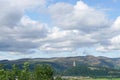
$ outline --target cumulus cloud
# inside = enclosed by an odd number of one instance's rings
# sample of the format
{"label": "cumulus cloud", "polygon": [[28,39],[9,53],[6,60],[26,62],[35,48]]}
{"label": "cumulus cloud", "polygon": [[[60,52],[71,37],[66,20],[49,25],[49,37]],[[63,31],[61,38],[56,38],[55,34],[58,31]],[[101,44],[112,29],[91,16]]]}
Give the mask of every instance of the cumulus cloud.
{"label": "cumulus cloud", "polygon": [[117,36],[116,36],[111,39],[110,40],[111,43],[110,48],[112,50],[120,50],[120,35],[119,35]]}
{"label": "cumulus cloud", "polygon": [[48,30],[47,31],[47,26],[44,24],[32,20],[27,17],[23,17],[20,22],[19,25],[15,26],[14,27],[14,28],[5,27],[1,27],[0,34],[0,51],[17,52],[21,52],[25,53],[27,50],[34,49],[40,46],[41,43],[38,43],[32,42],[37,39],[41,39],[47,36]]}
{"label": "cumulus cloud", "polygon": [[[116,42],[119,42],[119,37],[120,31],[119,33],[120,25],[120,20],[119,16],[116,20],[113,20],[113,22],[107,18],[105,13],[101,11],[91,7],[86,4],[82,1],[78,1],[75,5],[71,5],[67,3],[59,3],[53,4],[50,6],[48,8],[53,20],[53,23],[60,28],[65,31],[69,31],[76,30],[79,32],[78,35],[74,35],[73,36],[71,35],[75,33],[66,33],[68,34],[65,38],[68,38],[65,40],[71,40],[71,42],[69,46],[72,46],[75,50],[75,48],[88,47],[88,46],[95,47],[97,46],[96,50],[99,51],[104,52],[108,52],[116,50],[119,50],[119,43]],[[55,38],[55,35],[58,40],[64,39],[62,33],[63,34],[64,32],[61,31],[61,33],[57,33],[56,32],[54,36]],[[62,37],[63,38],[58,38],[61,37],[56,35],[59,35],[61,34]],[[70,38],[67,36],[70,35]],[[62,43],[66,45],[68,44]],[[64,40],[61,42],[66,41]]]}
{"label": "cumulus cloud", "polygon": [[59,26],[60,28],[67,29],[76,29],[87,33],[90,32],[97,31],[101,29],[102,28],[108,27],[108,21],[109,23],[108,19],[107,19],[105,14],[102,13],[104,12],[95,9],[91,7],[90,7],[87,5],[82,1],[79,1],[75,4],[77,5],[70,5],[66,3],[67,4],[63,3],[65,4],[61,3],[54,4],[50,6],[49,5],[49,10],[52,16],[52,17],[58,27]]}
{"label": "cumulus cloud", "polygon": [[0,0],[0,11],[1,15],[0,16],[0,20],[1,24],[8,26],[14,26],[14,24],[18,24],[17,23],[23,15],[25,10],[32,8],[35,8],[33,7],[38,5],[38,1],[39,3],[39,5],[45,2],[42,1],[44,0],[41,0],[41,2],[38,0],[34,0],[28,1],[30,0],[24,0],[24,4],[23,1],[17,0]]}
{"label": "cumulus cloud", "polygon": [[116,32],[118,32],[120,29],[119,25],[120,27],[120,16],[118,17],[117,18],[113,23],[111,27],[112,30]]}
{"label": "cumulus cloud", "polygon": [[90,47],[92,45],[97,43],[98,42],[94,39],[92,39],[92,36],[88,34],[84,34],[78,30],[62,30],[56,27],[54,27],[51,31],[47,38],[45,39],[44,40],[45,43],[40,47],[40,50],[44,51],[55,52],[53,51],[58,52],[68,52],[73,51],[80,48],[84,47],[88,46],[86,47]]}
{"label": "cumulus cloud", "polygon": [[[120,18],[118,17],[115,21],[111,22],[111,20],[108,20],[105,13],[89,6],[82,1],[78,1],[75,5],[69,4],[71,3],[58,2],[54,4],[45,5],[46,1],[47,0],[34,0],[28,1],[30,0],[24,0],[24,2],[19,0],[1,0],[0,3],[0,14],[1,12],[0,19],[0,51],[2,51],[12,53],[34,53],[34,50],[37,50],[45,52],[52,52],[50,53],[59,52],[68,52],[73,51],[77,49],[89,47],[97,47],[97,49],[95,50],[106,52],[108,51],[119,50],[120,44],[119,40],[120,38],[119,34]],[[42,11],[42,6],[45,7],[49,15],[52,19],[51,18],[52,26],[54,27],[49,26],[49,22],[47,23],[41,23],[41,22],[37,20],[33,20],[26,14],[26,11],[33,11],[37,9]]]}
{"label": "cumulus cloud", "polygon": [[119,28],[120,25],[120,17],[117,17],[114,21],[109,28],[110,29],[107,29],[105,34],[103,35],[108,37],[105,38],[105,42],[109,43],[105,45],[106,44],[102,44],[96,49],[97,51],[106,52],[117,51],[115,50],[119,51],[120,49],[120,31],[119,33],[120,27]]}
{"label": "cumulus cloud", "polygon": [[39,39],[43,38],[47,35],[48,31],[47,29],[47,25],[43,23],[41,23],[38,21],[36,21],[29,18],[31,17],[25,16],[25,14],[26,10],[30,10],[35,8],[39,6],[42,6],[45,2],[45,0],[34,0],[28,1],[30,0],[24,0],[24,4],[23,1],[15,0],[1,0],[0,3],[0,14],[1,12],[0,19],[0,51],[11,52],[16,52],[25,53],[30,50],[33,49],[34,49],[40,46],[40,43],[36,43],[32,41],[35,39],[36,39],[40,38]]}

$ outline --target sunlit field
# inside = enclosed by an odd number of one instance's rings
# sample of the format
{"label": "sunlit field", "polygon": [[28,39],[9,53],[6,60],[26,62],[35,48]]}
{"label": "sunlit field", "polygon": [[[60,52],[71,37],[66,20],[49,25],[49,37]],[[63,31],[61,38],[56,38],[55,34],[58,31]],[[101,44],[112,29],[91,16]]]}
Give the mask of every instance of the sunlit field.
{"label": "sunlit field", "polygon": [[99,78],[95,79],[82,79],[85,80],[120,80],[120,78],[111,78],[113,79],[109,78]]}
{"label": "sunlit field", "polygon": [[76,78],[72,78],[70,79],[65,79],[68,80],[120,80],[120,78],[94,78],[96,79],[92,78],[78,78],[74,79]]}
{"label": "sunlit field", "polygon": [[109,78],[99,78],[95,79],[79,79],[82,80],[120,80],[120,78],[111,78],[113,79]]}
{"label": "sunlit field", "polygon": [[120,80],[120,78],[96,78],[84,77],[64,77],[63,80]]}

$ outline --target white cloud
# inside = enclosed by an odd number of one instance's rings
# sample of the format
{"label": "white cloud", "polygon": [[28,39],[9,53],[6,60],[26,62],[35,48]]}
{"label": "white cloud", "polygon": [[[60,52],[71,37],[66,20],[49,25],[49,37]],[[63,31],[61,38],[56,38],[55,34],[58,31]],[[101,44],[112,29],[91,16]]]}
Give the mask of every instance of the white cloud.
{"label": "white cloud", "polygon": [[15,28],[9,28],[9,26],[3,27],[1,27],[0,34],[0,51],[15,52],[22,52],[20,53],[24,52],[24,53],[28,51],[29,50],[34,49],[40,46],[42,44],[40,43],[35,43],[34,40],[41,39],[47,36],[48,32],[47,27],[46,25],[41,23],[37,21],[32,20],[28,17],[23,17],[20,22],[19,25],[15,26],[13,27]]}
{"label": "white cloud", "polygon": [[73,51],[80,48],[84,47],[95,46],[93,45],[97,43],[97,41],[93,39],[92,40],[92,36],[88,34],[84,34],[77,30],[62,30],[56,27],[53,29],[52,30],[46,39],[44,39],[43,43],[44,43],[41,47],[40,45],[40,50],[45,51],[54,52],[54,51],[56,52]]}
{"label": "white cloud", "polygon": [[[46,0],[34,0],[28,1],[30,0],[24,0],[24,2],[19,0],[4,0],[6,1],[1,0],[0,3],[0,14],[1,12],[0,19],[0,51],[4,51],[12,53],[32,53],[30,52],[37,49],[41,51],[58,52],[64,52],[73,51],[80,48],[93,47],[98,47],[96,50],[105,52],[110,51],[116,50],[120,50],[120,35],[119,37],[120,33],[119,31],[120,27],[120,17],[119,17],[112,23],[106,18],[106,14],[103,12],[89,6],[82,1],[79,1],[74,5],[68,3],[60,2],[53,4],[46,5]],[[32,20],[29,15],[28,17],[25,11],[36,11],[37,8],[42,11],[42,8],[48,6],[46,10],[48,9],[49,14],[48,15],[53,18],[50,20],[54,23],[51,24],[57,27],[53,27],[49,26],[49,22],[47,23],[42,23],[36,20]]]}
{"label": "white cloud", "polygon": [[24,15],[26,11],[31,11],[38,10],[36,8],[44,6],[46,2],[46,0],[29,0],[31,1],[27,0],[23,0],[25,1],[19,0],[0,0],[0,14],[1,12],[0,19],[0,23],[1,21],[0,25],[5,26],[14,27],[16,24],[17,26],[17,24],[21,19]]}
{"label": "white cloud", "polygon": [[112,51],[119,50],[120,50],[120,35],[118,35],[110,39],[110,42],[111,44],[107,46],[109,50],[114,50]]}
{"label": "white cloud", "polygon": [[120,17],[116,17],[118,18],[116,19],[111,27],[111,28],[113,31],[117,31],[117,33],[120,29]]}
{"label": "white cloud", "polygon": [[26,0],[23,1],[19,0],[0,0],[0,14],[1,12],[0,19],[0,51],[2,51],[12,53],[18,53],[16,52],[25,53],[30,51],[28,50],[34,49],[40,46],[42,44],[40,43],[36,43],[32,41],[39,38],[40,39],[45,37],[45,35],[46,37],[48,32],[47,28],[47,25],[43,23],[41,23],[38,21],[33,20],[29,17],[24,16],[28,14],[25,14],[26,11],[30,11],[34,10],[38,7],[40,7],[44,5],[46,1],[47,0],[30,0],[32,1]]}
{"label": "white cloud", "polygon": [[120,28],[120,17],[117,17],[109,28],[106,30],[105,31],[106,33],[102,36],[108,36],[105,38],[105,42],[109,43],[107,44],[102,44],[96,49],[99,51],[103,51],[101,52],[105,51],[104,52],[119,51],[120,49],[120,30],[119,32]]}
{"label": "white cloud", "polygon": [[112,44],[114,44],[119,45],[120,43],[120,35],[114,37],[110,40]]}
{"label": "white cloud", "polygon": [[[120,30],[119,32],[120,28],[120,17],[119,16],[114,20],[113,20],[108,28],[101,30],[103,31],[98,31],[97,33],[99,34],[95,35],[97,40],[99,40],[100,47],[99,45],[98,48],[102,47],[105,51],[106,52],[117,51],[118,50],[119,51],[120,50],[119,46],[120,48],[119,44],[119,40]],[[101,51],[103,52],[102,49]]]}
{"label": "white cloud", "polygon": [[108,52],[107,48],[106,50],[105,47],[101,46],[100,46],[96,48],[97,51],[102,52]]}
{"label": "white cloud", "polygon": [[80,30],[87,33],[90,32],[97,31],[101,29],[102,28],[108,27],[108,21],[105,15],[104,13],[103,15],[103,12],[90,7],[83,2],[82,1],[78,1],[76,5],[72,5],[60,3],[54,4],[49,7],[49,9],[54,21],[55,21],[56,25],[60,27],[60,28],[67,29],[75,29]]}

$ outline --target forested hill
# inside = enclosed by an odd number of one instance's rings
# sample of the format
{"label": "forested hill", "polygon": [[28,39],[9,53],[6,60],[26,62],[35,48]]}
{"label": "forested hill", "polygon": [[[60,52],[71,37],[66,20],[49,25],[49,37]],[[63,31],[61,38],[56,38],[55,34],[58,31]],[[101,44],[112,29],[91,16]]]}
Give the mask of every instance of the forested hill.
{"label": "forested hill", "polygon": [[[38,64],[47,64],[51,65],[54,69],[56,75],[61,74],[69,76],[93,76],[91,77],[100,76],[110,76],[112,72],[112,75],[114,75],[114,77],[120,77],[119,74],[120,76],[120,58],[110,58],[99,56],[101,57],[97,57],[89,55],[88,56],[84,56],[70,57],[49,58],[27,58],[15,60],[2,60],[1,59],[0,64],[4,65],[4,68],[7,69],[12,69],[12,65],[15,64],[20,68],[18,69],[23,69],[23,66],[24,62],[28,62],[30,64],[29,68],[31,69],[29,70],[34,70],[34,69],[37,63]],[[73,62],[77,63],[76,64],[76,66],[73,66]]]}
{"label": "forested hill", "polygon": [[8,67],[13,64],[16,64],[21,65],[25,62],[30,62],[31,65],[39,64],[44,63],[50,64],[51,65],[57,69],[62,69],[66,68],[71,67],[73,66],[73,62],[75,59],[76,63],[76,66],[85,65],[94,66],[98,66],[112,68],[119,68],[120,66],[120,58],[110,58],[99,56],[101,57],[97,57],[89,55],[88,56],[84,56],[70,57],[66,57],[52,58],[33,58],[35,59],[28,58],[24,59],[12,60],[1,60],[0,63],[6,65]]}

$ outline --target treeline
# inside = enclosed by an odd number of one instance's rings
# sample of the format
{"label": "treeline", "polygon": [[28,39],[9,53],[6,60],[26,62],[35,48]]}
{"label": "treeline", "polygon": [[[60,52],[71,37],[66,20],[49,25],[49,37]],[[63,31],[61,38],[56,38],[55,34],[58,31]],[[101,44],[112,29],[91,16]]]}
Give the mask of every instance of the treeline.
{"label": "treeline", "polygon": [[53,69],[54,68],[47,64],[36,64],[33,68],[32,70],[30,67],[30,66],[29,62],[25,62],[22,66],[22,67],[18,65],[14,64],[13,63],[12,68],[5,68],[5,66],[1,64],[0,65],[0,80],[63,80],[62,78],[58,76],[59,77],[55,77],[58,75],[65,76],[80,76],[89,77],[87,76],[95,78],[98,77],[111,77],[109,76],[116,77],[120,77],[120,70],[103,67],[99,67],[91,66],[84,65],[68,68],[67,69],[63,71],[61,70],[62,71],[57,71]]}
{"label": "treeline", "polygon": [[41,65],[39,64],[36,65],[33,70],[30,70],[30,66],[28,62],[25,62],[22,67],[22,69],[18,68],[20,67],[14,64],[13,66],[12,64],[12,69],[8,69],[4,68],[4,65],[0,64],[0,80],[63,80],[59,77],[54,78],[54,71],[52,67],[50,65],[44,64]]}
{"label": "treeline", "polygon": [[120,77],[120,70],[116,69],[107,68],[105,67],[100,67],[90,66],[82,65],[84,66],[80,66],[72,67],[64,71],[63,74],[65,76],[83,76],[96,77],[112,77],[110,76],[115,77]]}

